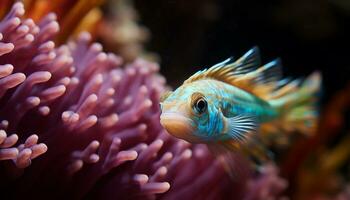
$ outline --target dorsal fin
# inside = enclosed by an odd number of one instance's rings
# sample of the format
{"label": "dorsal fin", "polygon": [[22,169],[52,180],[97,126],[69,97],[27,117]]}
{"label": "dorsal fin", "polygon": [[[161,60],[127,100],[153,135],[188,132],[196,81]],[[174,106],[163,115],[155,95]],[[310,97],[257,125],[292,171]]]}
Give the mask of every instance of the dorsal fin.
{"label": "dorsal fin", "polygon": [[225,82],[231,84],[235,77],[241,74],[247,73],[247,72],[251,71],[260,65],[260,61],[259,50],[257,47],[254,47],[236,61],[234,63],[232,57],[227,59],[224,61],[213,66],[208,69],[206,69],[199,71],[186,80],[184,83],[189,83],[193,82],[197,80],[206,79],[214,79]]}
{"label": "dorsal fin", "polygon": [[197,72],[184,82],[184,84],[193,82],[198,80],[207,79],[213,79],[227,83],[242,89],[255,95],[263,99],[269,99],[271,93],[276,88],[278,83],[282,76],[281,69],[281,61],[277,59],[264,65],[260,67],[260,60],[259,49],[255,46],[235,62],[232,57],[207,69]]}

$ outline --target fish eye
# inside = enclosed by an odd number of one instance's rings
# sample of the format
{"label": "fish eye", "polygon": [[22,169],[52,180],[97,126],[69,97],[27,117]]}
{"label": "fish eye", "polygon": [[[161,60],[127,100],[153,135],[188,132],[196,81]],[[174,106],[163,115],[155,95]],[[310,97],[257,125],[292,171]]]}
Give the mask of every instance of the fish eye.
{"label": "fish eye", "polygon": [[200,114],[204,113],[207,109],[207,102],[204,98],[200,98],[195,102],[195,106],[194,107],[197,113]]}

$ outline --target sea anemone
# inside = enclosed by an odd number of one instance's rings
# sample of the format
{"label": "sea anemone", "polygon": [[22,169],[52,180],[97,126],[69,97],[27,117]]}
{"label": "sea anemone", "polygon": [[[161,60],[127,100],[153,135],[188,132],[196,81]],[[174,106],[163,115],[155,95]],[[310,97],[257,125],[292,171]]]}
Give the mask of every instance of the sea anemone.
{"label": "sea anemone", "polygon": [[[160,124],[158,100],[165,87],[165,79],[158,74],[158,65],[139,59],[122,67],[122,59],[114,54],[104,53],[100,44],[90,42],[90,35],[84,31],[77,39],[57,47],[52,40],[59,31],[59,27],[55,14],[50,13],[36,24],[32,19],[23,19],[24,8],[22,3],[16,3],[0,24],[1,41],[0,46],[0,161],[1,191],[3,197],[52,199],[61,198],[78,199],[86,197],[112,199],[152,199],[156,198],[169,199],[224,199],[241,198],[255,190],[265,191],[276,185],[262,181],[266,175],[276,177],[276,172],[263,173],[250,178],[250,186],[246,187],[248,177],[232,181],[221,165],[220,161],[212,156],[205,145],[192,145],[184,141],[176,139],[167,134]],[[278,193],[285,187],[277,184]]]}

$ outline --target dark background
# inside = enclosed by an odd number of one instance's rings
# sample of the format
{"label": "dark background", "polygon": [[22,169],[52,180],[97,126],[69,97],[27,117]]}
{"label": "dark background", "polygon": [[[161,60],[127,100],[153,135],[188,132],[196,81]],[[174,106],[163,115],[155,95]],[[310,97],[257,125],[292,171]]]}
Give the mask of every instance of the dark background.
{"label": "dark background", "polygon": [[150,1],[136,0],[135,5],[140,15],[141,23],[148,27],[152,34],[151,40],[148,44],[147,49],[159,53],[161,60],[161,72],[167,79],[169,84],[173,87],[179,86],[185,79],[198,70],[208,67],[231,56],[237,58],[256,45],[260,48],[263,64],[277,57],[282,59],[284,75],[293,77],[306,76],[314,70],[320,70],[323,75],[323,95],[322,102],[326,101],[336,91],[344,87],[350,76],[349,50],[350,0],[278,0],[272,1],[250,0],[229,0],[225,1],[203,0],[156,0]]}

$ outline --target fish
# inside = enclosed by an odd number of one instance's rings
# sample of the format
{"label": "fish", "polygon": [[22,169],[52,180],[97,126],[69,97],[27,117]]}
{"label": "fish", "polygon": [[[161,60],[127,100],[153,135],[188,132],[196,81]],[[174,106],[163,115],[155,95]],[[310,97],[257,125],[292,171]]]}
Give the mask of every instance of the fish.
{"label": "fish", "polygon": [[287,132],[298,132],[308,135],[312,135],[316,126],[317,116],[317,96],[321,83],[321,73],[316,71],[304,80],[298,79],[282,78],[282,64],[279,58],[261,66],[259,47],[253,47],[239,59],[235,60],[231,57],[209,68],[197,72],[184,81],[182,85],[173,91],[169,91],[162,96],[160,100],[161,111],[160,122],[167,132],[173,136],[191,143],[200,143],[207,144],[208,148],[216,155],[226,155],[226,168],[232,171],[232,152],[243,152],[255,156],[261,159],[270,153],[258,138],[275,138],[265,136],[270,134],[274,136],[283,134]]}

